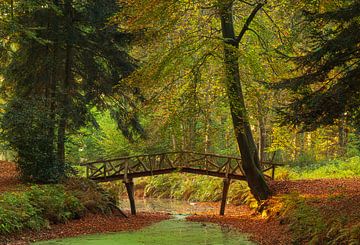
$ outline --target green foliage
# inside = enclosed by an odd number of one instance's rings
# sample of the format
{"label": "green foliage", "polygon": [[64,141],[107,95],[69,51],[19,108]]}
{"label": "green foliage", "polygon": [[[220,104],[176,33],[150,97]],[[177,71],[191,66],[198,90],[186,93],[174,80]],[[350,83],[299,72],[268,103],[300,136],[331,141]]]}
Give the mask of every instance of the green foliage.
{"label": "green foliage", "polygon": [[42,217],[39,209],[32,205],[27,194],[25,193],[5,193],[0,196],[0,234],[6,234],[19,231],[25,229],[31,229],[38,230],[43,227],[47,225],[47,220]]}
{"label": "green foliage", "polygon": [[2,128],[1,136],[8,144],[9,148],[17,153],[17,157],[16,161],[18,164],[21,176],[23,180],[27,181],[47,183],[56,182],[64,175],[65,167],[59,163],[53,150],[53,139],[50,134],[53,121],[46,100],[39,98],[33,98],[23,99],[17,98],[8,103],[5,110],[6,111],[2,118],[1,124]]}
{"label": "green foliage", "polygon": [[143,134],[137,114],[133,110],[141,96],[140,91],[120,82],[136,68],[136,61],[126,53],[128,45],[133,36],[128,33],[123,33],[113,25],[108,24],[108,19],[120,9],[116,0],[97,1],[81,0],[62,1],[48,0],[43,1],[29,0],[20,0],[13,4],[8,1],[0,1],[0,39],[5,41],[0,43],[0,70],[1,92],[6,100],[3,135],[5,140],[9,141],[11,148],[18,153],[18,159],[24,180],[38,182],[57,182],[65,176],[65,154],[64,145],[68,136],[76,132],[79,128],[88,124],[96,127],[97,123],[91,111],[95,107],[101,110],[110,110],[118,129],[130,140],[138,133]]}
{"label": "green foliage", "polygon": [[249,188],[246,182],[241,181],[236,181],[231,184],[229,191],[228,197],[228,201],[236,205],[240,205],[244,204],[249,206],[251,208],[255,209],[258,207],[258,203],[251,193]]}
{"label": "green foliage", "polygon": [[[279,211],[280,215],[290,226],[290,228],[294,235],[294,243],[297,244],[302,241],[306,241],[315,240],[319,236],[324,233],[327,227],[325,220],[321,216],[316,208],[308,206],[303,198],[300,197],[296,194],[290,194],[282,197],[281,201],[283,205]],[[313,243],[309,242],[312,244],[319,244],[317,243]]]}
{"label": "green foliage", "polygon": [[356,30],[360,28],[359,18],[360,14],[360,2],[356,0],[346,1],[330,11],[306,12],[305,16],[307,20],[303,24],[306,31],[303,41],[307,48],[301,48],[297,50],[302,53],[295,60],[299,72],[294,72],[291,78],[287,78],[276,86],[286,88],[296,93],[294,97],[283,109],[284,119],[284,123],[299,126],[306,130],[312,130],[322,125],[335,125],[337,120],[346,120],[353,123],[356,128],[359,128],[360,122],[360,83],[359,78],[360,68],[359,64],[360,56],[358,52],[358,47],[360,42],[360,38]]}
{"label": "green foliage", "polygon": [[[221,200],[223,182],[221,178],[216,178],[208,176],[185,174],[179,174],[175,173],[173,174],[156,176],[152,177],[144,178],[139,182],[136,182],[137,188],[144,188],[144,195],[148,197],[171,198],[181,200],[206,202],[207,201],[217,201]],[[256,201],[251,194],[247,185],[245,182],[233,181],[230,186],[228,197],[228,200],[232,203],[239,205],[245,203],[251,206],[255,206]]]}
{"label": "green foliage", "polygon": [[84,216],[87,212],[96,213],[109,213],[115,203],[114,196],[105,191],[96,184],[87,180],[71,179],[63,185],[39,185],[33,186],[28,190],[24,192],[6,193],[0,195],[0,235],[4,235],[28,229],[35,230],[39,230],[52,224],[57,223],[63,223],[73,219],[77,219]]}
{"label": "green foliage", "polygon": [[81,205],[85,208],[86,212],[97,213],[101,213],[106,214],[111,212],[113,207],[116,203],[119,193],[112,188],[102,188],[101,186],[90,180],[84,179],[74,178],[70,178],[65,184],[65,189],[69,192],[80,201]]}
{"label": "green foliage", "polygon": [[307,161],[302,161],[301,165],[285,167],[277,168],[275,172],[275,178],[280,180],[287,179],[305,179],[328,178],[347,178],[356,177],[360,176],[360,156],[356,156],[346,159],[336,159],[327,161],[315,162]]}
{"label": "green foliage", "polygon": [[[300,196],[296,193],[290,193],[292,194],[283,195],[272,200],[270,207],[267,211],[270,212],[270,216],[278,216],[277,218],[283,223],[287,223],[292,231],[294,244],[309,244],[320,245],[327,244],[331,245],[340,244],[351,244],[355,245],[359,243],[360,234],[359,223],[348,223],[347,217],[324,217],[320,211],[316,208],[307,204],[308,199]],[[321,200],[312,200],[314,201],[321,202]]]}
{"label": "green foliage", "polygon": [[36,208],[38,209],[42,217],[52,223],[63,223],[69,220],[77,218],[83,216],[85,210],[84,207],[78,198],[66,192],[63,186],[57,185],[59,186],[36,186],[32,187],[28,194],[30,203]]}

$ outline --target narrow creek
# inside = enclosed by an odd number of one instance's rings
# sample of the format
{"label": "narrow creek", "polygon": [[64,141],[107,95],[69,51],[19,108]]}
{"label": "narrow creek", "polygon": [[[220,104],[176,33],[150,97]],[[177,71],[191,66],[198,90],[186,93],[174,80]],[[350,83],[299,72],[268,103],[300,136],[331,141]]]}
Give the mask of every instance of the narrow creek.
{"label": "narrow creek", "polygon": [[[247,245],[256,244],[247,239],[246,235],[214,224],[191,222],[185,220],[186,215],[197,212],[206,211],[207,207],[199,207],[188,202],[164,199],[137,199],[137,211],[161,212],[165,212],[173,214],[173,219],[163,221],[137,231],[129,231],[114,233],[87,235],[71,238],[53,240],[33,243],[39,245],[78,245],[82,244],[95,245],[141,245],[145,244],[158,245],[188,245],[192,244],[211,245]],[[119,205],[127,211],[128,204],[125,200]]]}

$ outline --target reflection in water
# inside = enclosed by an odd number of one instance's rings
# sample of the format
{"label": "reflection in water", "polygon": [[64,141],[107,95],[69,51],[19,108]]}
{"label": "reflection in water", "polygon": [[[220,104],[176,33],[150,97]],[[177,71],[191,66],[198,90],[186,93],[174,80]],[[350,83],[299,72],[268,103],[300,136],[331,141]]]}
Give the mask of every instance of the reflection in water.
{"label": "reflection in water", "polygon": [[[171,199],[149,198],[140,198],[135,200],[136,206],[137,211],[142,212],[163,212],[175,214],[192,214],[206,211],[213,210],[213,207],[199,206],[193,203]],[[130,209],[130,205],[128,200],[126,197],[122,197],[120,201],[119,206],[122,210],[128,211]]]}

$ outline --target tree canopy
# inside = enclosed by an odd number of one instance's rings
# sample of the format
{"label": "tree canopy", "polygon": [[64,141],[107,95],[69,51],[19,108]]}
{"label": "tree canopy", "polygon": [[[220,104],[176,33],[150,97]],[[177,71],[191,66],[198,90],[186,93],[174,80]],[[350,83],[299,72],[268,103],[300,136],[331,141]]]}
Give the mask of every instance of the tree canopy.
{"label": "tree canopy", "polygon": [[360,51],[359,47],[360,43],[360,33],[356,30],[360,29],[359,17],[360,15],[360,1],[351,1],[351,4],[345,4],[340,8],[321,13],[307,12],[304,14],[306,19],[304,24],[307,25],[308,34],[305,40],[307,45],[303,54],[295,58],[291,58],[297,65],[297,72],[299,75],[285,80],[276,85],[277,87],[290,89],[297,94],[283,110],[284,114],[284,120],[295,125],[301,126],[305,130],[313,130],[321,125],[331,125],[344,118],[346,118],[359,127],[360,123]]}
{"label": "tree canopy", "polygon": [[[128,45],[132,38],[131,34],[121,32],[113,25],[108,25],[108,20],[120,9],[115,0],[97,1],[47,0],[49,1],[15,1],[12,5],[6,2],[1,4],[2,17],[1,28],[3,30],[1,51],[3,81],[2,90],[8,101],[3,118],[3,132],[11,147],[19,153],[19,161],[26,166],[34,165],[34,173],[24,172],[26,178],[43,181],[51,180],[54,176],[61,177],[64,170],[65,160],[65,143],[67,135],[83,126],[89,121],[96,125],[91,109],[96,106],[99,110],[111,109],[113,117],[117,120],[119,128],[128,138],[132,137],[132,132],[142,132],[136,114],[130,112],[140,97],[139,91],[129,87],[120,82],[122,78],[128,76],[136,67],[136,61],[127,54]],[[42,164],[46,164],[50,166],[59,166],[59,173],[48,174]],[[40,148],[31,138],[35,135],[43,140],[44,144]],[[38,168],[46,172],[38,178],[32,177],[37,175]],[[35,160],[38,155],[47,156],[41,160]],[[33,116],[28,117],[29,113]],[[29,132],[25,130],[34,130]]]}

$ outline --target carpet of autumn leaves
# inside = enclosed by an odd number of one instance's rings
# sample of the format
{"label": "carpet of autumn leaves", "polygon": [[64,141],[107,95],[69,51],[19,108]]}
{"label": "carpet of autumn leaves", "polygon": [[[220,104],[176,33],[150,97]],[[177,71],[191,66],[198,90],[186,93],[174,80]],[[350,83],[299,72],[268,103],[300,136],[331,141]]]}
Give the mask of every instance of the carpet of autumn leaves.
{"label": "carpet of autumn leaves", "polygon": [[16,166],[15,164],[4,161],[0,161],[0,192],[16,190],[19,186],[21,184],[20,181],[17,176]]}
{"label": "carpet of autumn leaves", "polygon": [[[353,178],[351,179],[322,179],[289,181],[272,181],[270,185],[274,193],[273,198],[269,200],[269,206],[273,205],[279,197],[290,194],[295,194],[305,200],[307,205],[314,208],[319,211],[319,215],[328,221],[332,218],[336,218],[345,217],[346,220],[345,227],[360,222],[360,178]],[[278,217],[264,217],[246,206],[240,206],[236,207],[228,204],[226,214],[222,217],[213,212],[204,213],[188,217],[188,220],[202,222],[211,222],[219,224],[223,226],[229,226],[249,234],[251,239],[261,244],[269,245],[278,244],[292,244],[294,238],[289,226],[284,220]],[[309,241],[303,240],[302,244],[308,244]],[[220,205],[215,203],[211,204],[217,207]],[[319,217],[313,217],[314,220]],[[208,203],[203,205],[209,205]]]}

